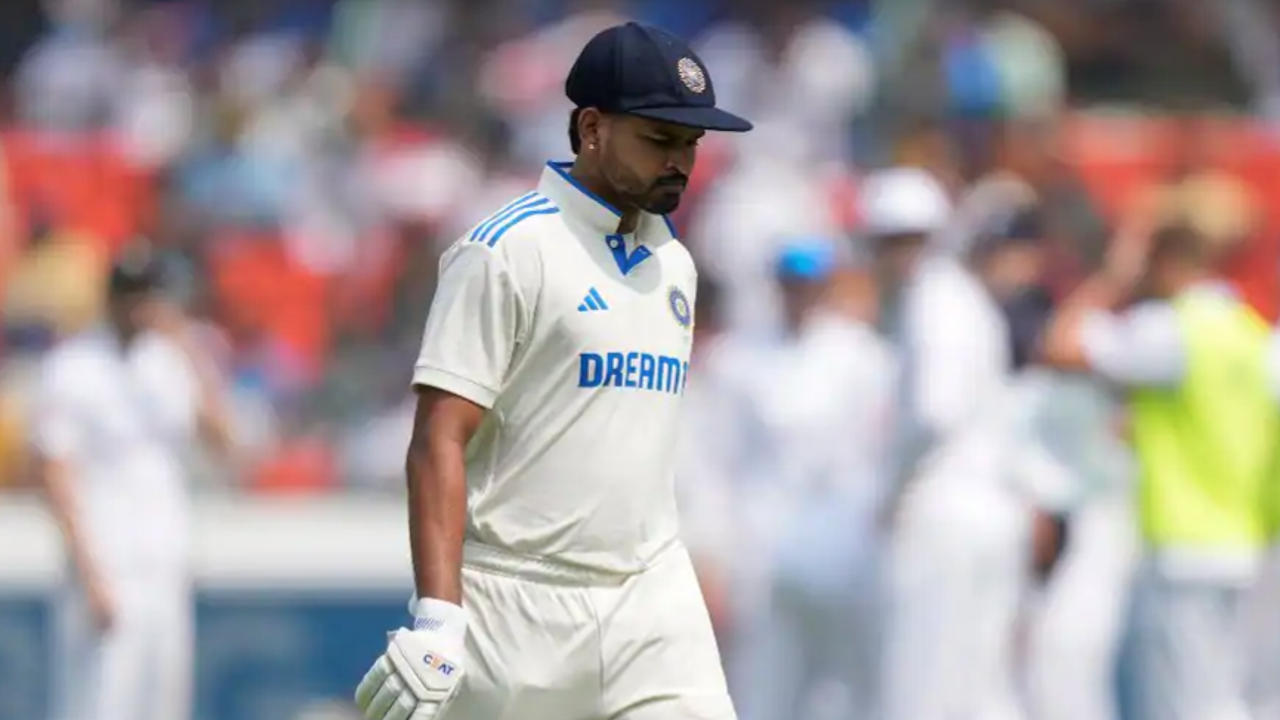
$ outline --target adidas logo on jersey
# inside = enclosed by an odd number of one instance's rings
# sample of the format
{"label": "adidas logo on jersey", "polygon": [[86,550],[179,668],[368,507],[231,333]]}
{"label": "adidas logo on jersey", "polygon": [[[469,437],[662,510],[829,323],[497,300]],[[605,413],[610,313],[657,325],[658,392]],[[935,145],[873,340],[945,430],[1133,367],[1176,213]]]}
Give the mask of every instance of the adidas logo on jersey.
{"label": "adidas logo on jersey", "polygon": [[595,288],[591,287],[584,298],[583,302],[577,308],[579,312],[601,311],[610,309],[607,304]]}

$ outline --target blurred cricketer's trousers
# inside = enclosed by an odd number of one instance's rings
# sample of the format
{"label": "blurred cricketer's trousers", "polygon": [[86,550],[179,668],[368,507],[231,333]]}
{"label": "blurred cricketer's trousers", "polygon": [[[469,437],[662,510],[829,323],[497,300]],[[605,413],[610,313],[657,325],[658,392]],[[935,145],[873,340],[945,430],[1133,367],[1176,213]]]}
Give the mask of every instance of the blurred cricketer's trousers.
{"label": "blurred cricketer's trousers", "polygon": [[903,496],[896,516],[889,557],[883,690],[883,720],[1020,720],[1023,716],[1013,676],[1016,620],[1027,577],[1030,511],[996,481],[946,474],[935,474],[919,477]]}
{"label": "blurred cricketer's trousers", "polygon": [[1031,614],[1026,659],[1026,686],[1029,714],[1037,720],[1114,720],[1116,714],[1114,671],[1127,609],[1128,591],[1139,550],[1129,489],[1121,487],[1090,499],[1073,513],[1070,536],[1063,557]]}
{"label": "blurred cricketer's trousers", "polygon": [[1275,545],[1271,549],[1258,581],[1245,603],[1245,650],[1248,661],[1247,691],[1256,720],[1280,720],[1280,545]]}
{"label": "blurred cricketer's trousers", "polygon": [[192,592],[186,578],[162,573],[132,577],[114,576],[109,578],[116,607],[115,625],[103,636],[92,626],[85,598],[77,586],[64,588],[56,599],[53,715],[54,720],[186,720],[191,717],[191,702],[193,623]]}
{"label": "blurred cricketer's trousers", "polygon": [[1132,589],[1117,674],[1120,719],[1125,720],[1248,720],[1251,716],[1246,704],[1242,612],[1248,586],[1240,582],[1220,582],[1171,578],[1153,557],[1144,557],[1140,562]]}
{"label": "blurred cricketer's trousers", "polygon": [[882,633],[878,557],[880,553],[870,496],[817,490],[798,503],[773,504],[773,511],[787,517],[763,558],[768,567],[767,578],[748,603],[739,604],[738,631],[730,661],[731,686],[740,720],[846,720],[874,718]]}

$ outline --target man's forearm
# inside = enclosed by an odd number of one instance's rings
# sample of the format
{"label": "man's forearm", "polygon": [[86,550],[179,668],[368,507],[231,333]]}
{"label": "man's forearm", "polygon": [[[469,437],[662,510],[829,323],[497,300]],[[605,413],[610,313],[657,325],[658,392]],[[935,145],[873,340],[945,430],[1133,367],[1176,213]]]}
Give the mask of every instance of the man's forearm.
{"label": "man's forearm", "polygon": [[465,444],[434,438],[411,447],[407,463],[409,526],[416,592],[419,598],[435,598],[457,604],[461,603],[461,569],[466,507]]}
{"label": "man's forearm", "polygon": [[66,550],[81,581],[85,581],[97,572],[95,563],[79,525],[77,508],[74,495],[68,481],[66,465],[59,461],[46,459],[41,461],[38,475],[40,483],[46,497],[49,510],[63,538]]}
{"label": "man's forearm", "polygon": [[199,432],[215,451],[224,456],[231,455],[233,447],[233,437],[223,384],[216,366],[197,344],[191,330],[184,328],[180,331],[174,331],[172,337],[191,365],[197,385],[198,405],[197,419]]}
{"label": "man's forearm", "polygon": [[1068,370],[1084,370],[1088,369],[1082,337],[1082,329],[1085,319],[1091,311],[1110,310],[1124,301],[1128,294],[1125,288],[1104,273],[1100,272],[1085,280],[1064,302],[1046,328],[1042,345],[1043,361],[1052,366]]}

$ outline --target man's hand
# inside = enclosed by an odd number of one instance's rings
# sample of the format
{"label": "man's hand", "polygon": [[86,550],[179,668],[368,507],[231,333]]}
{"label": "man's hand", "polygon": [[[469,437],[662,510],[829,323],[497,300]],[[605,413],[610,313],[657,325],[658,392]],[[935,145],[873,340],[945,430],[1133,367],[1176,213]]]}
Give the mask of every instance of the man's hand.
{"label": "man's hand", "polygon": [[356,690],[356,702],[368,720],[422,720],[441,717],[455,695],[464,672],[460,664],[467,629],[467,613],[460,605],[434,598],[414,599],[409,605],[414,618],[414,630],[402,628],[390,634],[387,651],[374,664]]}
{"label": "man's hand", "polygon": [[444,649],[441,634],[432,631],[401,628],[390,635],[387,651],[374,663],[355,692],[355,702],[368,720],[424,720],[441,718],[455,696],[464,672],[454,651]]}
{"label": "man's hand", "polygon": [[1154,236],[1160,222],[1160,205],[1154,193],[1138,197],[1125,212],[1104,258],[1104,275],[1124,292],[1129,292],[1139,285],[1147,271],[1153,246]]}
{"label": "man's hand", "polygon": [[116,611],[115,602],[105,581],[97,573],[89,572],[85,577],[82,584],[89,611],[94,627],[101,635],[110,631],[116,622]]}

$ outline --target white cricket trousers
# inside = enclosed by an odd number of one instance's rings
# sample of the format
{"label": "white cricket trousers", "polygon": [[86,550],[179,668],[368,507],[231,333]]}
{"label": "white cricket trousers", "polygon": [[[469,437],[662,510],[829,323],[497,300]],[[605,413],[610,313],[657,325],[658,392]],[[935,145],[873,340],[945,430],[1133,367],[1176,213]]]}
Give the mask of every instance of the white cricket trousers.
{"label": "white cricket trousers", "polygon": [[83,594],[78,587],[65,588],[57,597],[54,618],[53,719],[58,720],[188,720],[191,716],[193,621],[193,599],[188,580],[164,575],[117,579],[111,588],[116,606],[115,625],[104,635],[93,627]]}
{"label": "white cricket trousers", "polygon": [[888,567],[884,678],[882,693],[884,720],[1021,720],[1024,715],[1013,678],[1016,622],[1027,573],[1028,513],[1004,493],[958,477],[932,477],[921,480],[905,494],[894,528]]}
{"label": "white cricket trousers", "polygon": [[[881,550],[873,513],[868,504],[835,492],[814,493],[790,512],[788,527],[771,553],[750,556],[770,570],[768,593],[753,603],[740,602],[744,615],[736,620],[741,631],[734,640],[730,673],[732,691],[742,720],[871,720],[877,713],[882,615],[878,557]],[[784,512],[776,503],[773,511]]]}
{"label": "white cricket trousers", "polygon": [[1025,673],[1030,716],[1040,720],[1115,720],[1115,666],[1126,615],[1128,592],[1139,551],[1132,505],[1127,490],[1093,498],[1076,512],[1064,555],[1050,580],[1030,624]]}
{"label": "white cricket trousers", "polygon": [[1145,558],[1139,567],[1132,592],[1118,670],[1119,707],[1121,720],[1246,720],[1251,717],[1245,698],[1244,645],[1241,638],[1243,601],[1247,590],[1239,584],[1172,580],[1162,575],[1153,558]]}
{"label": "white cricket trousers", "polygon": [[711,624],[689,556],[683,545],[673,543],[648,570],[630,576],[599,573],[535,558],[516,556],[494,548],[468,542],[464,549],[463,604],[469,615],[463,683],[457,698],[442,720],[735,720]]}

